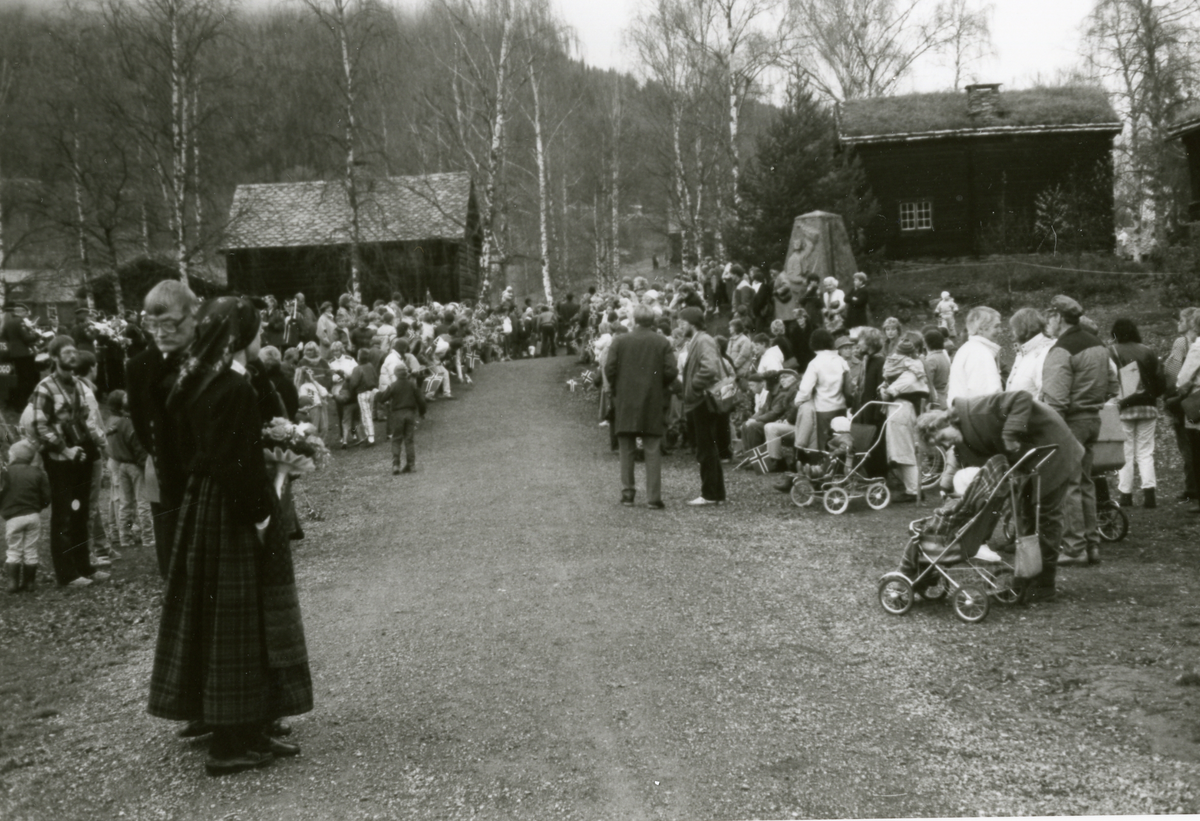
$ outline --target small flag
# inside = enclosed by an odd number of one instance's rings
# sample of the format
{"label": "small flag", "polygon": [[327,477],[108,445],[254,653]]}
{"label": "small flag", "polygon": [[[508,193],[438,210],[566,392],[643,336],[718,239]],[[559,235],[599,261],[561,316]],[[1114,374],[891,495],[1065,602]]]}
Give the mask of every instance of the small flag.
{"label": "small flag", "polygon": [[767,454],[767,445],[764,444],[746,453],[744,459],[735,467],[739,468],[748,463],[752,464],[758,472],[765,474],[769,472],[766,462]]}
{"label": "small flag", "polygon": [[473,370],[481,364],[482,360],[474,351],[466,353],[466,364],[468,369]]}
{"label": "small flag", "polygon": [[436,391],[441,382],[442,377],[439,375],[433,375],[426,378],[424,384],[424,388],[427,395],[433,395]]}
{"label": "small flag", "polygon": [[574,379],[569,379],[566,384],[571,392],[575,392],[577,387],[579,383]]}
{"label": "small flag", "polygon": [[589,387],[595,384],[595,373],[589,370],[590,371],[585,371],[582,375],[582,380],[584,385]]}

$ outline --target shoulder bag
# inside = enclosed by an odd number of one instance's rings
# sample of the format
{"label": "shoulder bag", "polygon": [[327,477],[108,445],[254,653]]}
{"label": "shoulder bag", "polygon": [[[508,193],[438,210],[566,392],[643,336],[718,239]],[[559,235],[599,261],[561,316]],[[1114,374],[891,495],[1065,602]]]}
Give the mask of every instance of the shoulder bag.
{"label": "shoulder bag", "polygon": [[712,410],[719,415],[730,413],[735,405],[738,390],[735,375],[732,369],[722,356],[719,360],[720,366],[721,378],[706,390],[706,397]]}

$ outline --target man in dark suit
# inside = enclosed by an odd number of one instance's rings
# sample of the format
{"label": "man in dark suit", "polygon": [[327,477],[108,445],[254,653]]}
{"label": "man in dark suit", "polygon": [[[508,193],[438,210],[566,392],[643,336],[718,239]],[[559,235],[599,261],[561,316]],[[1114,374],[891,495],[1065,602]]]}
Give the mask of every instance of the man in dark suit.
{"label": "man in dark suit", "polygon": [[166,579],[170,561],[170,552],[179,508],[182,502],[187,477],[186,468],[187,448],[166,410],[167,398],[178,376],[187,348],[195,334],[195,312],[199,304],[195,295],[186,285],[174,280],[163,280],[147,294],[144,305],[146,316],[142,326],[153,342],[145,351],[129,360],[126,367],[127,399],[135,432],[143,448],[150,454],[158,486],[158,501],[151,500],[157,560],[160,573]]}
{"label": "man in dark suit", "polygon": [[634,454],[637,436],[642,437],[645,456],[648,507],[661,510],[664,506],[661,496],[661,443],[665,430],[665,410],[669,400],[668,389],[679,376],[671,342],[654,329],[655,314],[648,306],[640,304],[634,308],[634,332],[615,337],[607,353],[605,372],[614,405],[615,418],[612,423],[619,445],[622,490],[621,504],[632,507],[635,497],[634,468]]}
{"label": "man in dark suit", "polygon": [[1035,401],[1026,391],[1014,391],[973,398],[956,398],[950,411],[935,410],[923,414],[918,421],[918,430],[927,441],[953,452],[953,458],[949,458],[942,483],[944,489],[958,467],[981,467],[992,455],[1003,454],[1013,463],[1031,449],[1053,445],[1056,449],[1040,470],[1040,496],[1037,500],[1029,499],[1028,512],[1019,523],[1025,535],[1033,526],[1033,503],[1037,504],[1042,573],[1032,581],[1031,599],[1044,601],[1054,599],[1059,548],[1065,524],[1064,502],[1069,484],[1078,479],[1085,450],[1062,418],[1047,405]]}

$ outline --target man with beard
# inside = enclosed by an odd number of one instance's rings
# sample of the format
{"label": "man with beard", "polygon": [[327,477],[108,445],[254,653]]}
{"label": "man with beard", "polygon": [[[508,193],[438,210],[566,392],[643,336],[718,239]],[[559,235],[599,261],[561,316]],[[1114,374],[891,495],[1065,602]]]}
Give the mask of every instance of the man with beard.
{"label": "man with beard", "polygon": [[50,538],[51,557],[57,582],[61,586],[86,586],[108,578],[108,574],[97,569],[101,564],[90,559],[88,544],[89,503],[94,463],[100,454],[87,428],[88,410],[83,387],[76,379],[73,371],[78,361],[74,339],[60,334],[47,346],[53,369],[34,389],[31,400],[33,411],[33,435],[41,452],[49,480],[51,501]]}
{"label": "man with beard", "polygon": [[159,572],[166,579],[177,517],[186,484],[186,450],[179,434],[166,411],[166,399],[174,385],[195,332],[195,312],[199,304],[195,295],[186,285],[174,280],[163,280],[146,295],[144,306],[146,317],[142,325],[153,344],[128,362],[126,369],[127,397],[135,432],[142,446],[150,456],[148,470],[156,479],[158,500],[154,501],[153,489],[149,490],[155,530],[154,534]]}
{"label": "man with beard", "polygon": [[716,341],[704,331],[704,314],[700,308],[688,307],[679,312],[679,320],[686,339],[686,360],[682,378],[683,388],[683,409],[691,418],[702,484],[701,495],[687,503],[694,506],[714,505],[725,501],[724,477],[718,447],[718,426],[724,418],[709,406],[706,391],[721,379],[721,356]]}

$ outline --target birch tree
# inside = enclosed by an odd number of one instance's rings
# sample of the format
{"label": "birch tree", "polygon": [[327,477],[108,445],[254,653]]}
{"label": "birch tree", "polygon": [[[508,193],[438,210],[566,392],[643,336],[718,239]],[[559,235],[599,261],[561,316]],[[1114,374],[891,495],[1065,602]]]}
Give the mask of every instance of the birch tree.
{"label": "birch tree", "polygon": [[373,4],[360,1],[351,9],[352,0],[303,0],[306,6],[329,32],[336,43],[339,61],[338,94],[341,104],[340,117],[343,127],[340,144],[344,160],[342,179],[349,207],[349,233],[350,291],[358,301],[362,300],[362,197],[360,164],[364,164],[359,108],[362,91],[362,76],[375,34],[375,26],[381,11]]}
{"label": "birch tree", "polygon": [[923,0],[793,0],[795,41],[790,52],[793,72],[797,73],[829,102],[889,95],[922,57],[938,52],[946,47],[954,30],[950,13],[944,4],[929,4]]}
{"label": "birch tree", "polygon": [[1118,207],[1133,227],[1139,249],[1155,244],[1164,247],[1174,220],[1171,179],[1172,153],[1180,150],[1177,144],[1166,141],[1166,132],[1198,82],[1198,64],[1193,40],[1200,23],[1200,0],[1099,0],[1087,21],[1086,38],[1089,62],[1094,72],[1115,92],[1118,108],[1125,120],[1125,129],[1117,145],[1116,165],[1122,182],[1118,186]]}
{"label": "birch tree", "polygon": [[201,250],[201,241],[189,219],[189,196],[197,180],[190,172],[200,121],[191,108],[194,96],[206,82],[206,54],[226,34],[233,7],[225,0],[102,0],[102,19],[112,34],[131,99],[114,94],[110,100],[141,143],[166,204],[173,253],[180,279],[187,283],[194,256]]}

